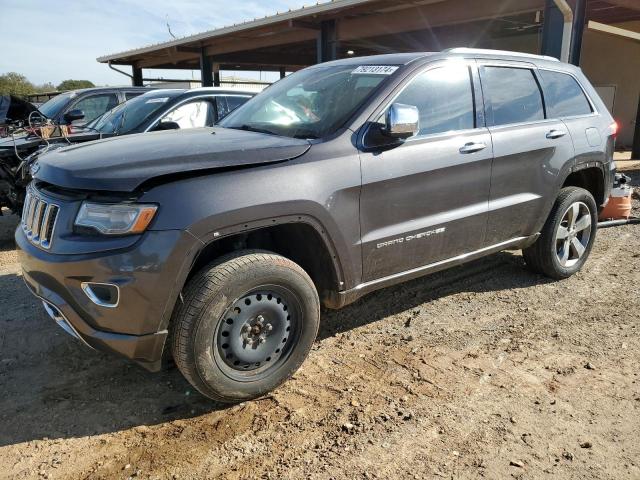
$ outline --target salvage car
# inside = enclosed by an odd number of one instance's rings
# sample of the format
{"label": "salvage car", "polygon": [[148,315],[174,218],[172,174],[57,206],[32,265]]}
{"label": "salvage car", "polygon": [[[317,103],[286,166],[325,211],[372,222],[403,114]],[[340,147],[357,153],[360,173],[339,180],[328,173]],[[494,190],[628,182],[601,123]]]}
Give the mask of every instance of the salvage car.
{"label": "salvage car", "polygon": [[26,283],[59,326],[91,347],[121,354],[152,370],[160,369],[164,351],[168,351],[187,380],[204,395],[223,403],[257,398],[281,384],[300,367],[313,345],[320,323],[320,307],[340,308],[375,290],[507,249],[521,249],[530,270],[561,280],[581,270],[596,239],[598,210],[607,202],[615,170],[612,158],[617,127],[606,107],[580,69],[548,57],[487,50],[455,49],[437,53],[409,53],[347,59],[316,65],[287,76],[225,118],[217,127],[119,137],[63,149],[39,157],[16,238]]}
{"label": "salvage car", "polygon": [[43,139],[40,130],[16,138],[12,137],[0,140],[0,207],[5,206],[15,212],[20,212],[23,204],[25,188],[31,179],[29,168],[41,153],[73,144],[121,135],[161,130],[211,126],[256,94],[248,91],[219,88],[199,88],[190,90],[178,89],[151,90],[137,95],[132,99],[115,107],[82,127],[77,128],[71,133],[53,138]]}
{"label": "salvage car", "polygon": [[88,123],[120,104],[148,91],[149,87],[97,87],[69,91],[57,95],[38,107],[38,109],[44,116],[55,124],[80,126]]}

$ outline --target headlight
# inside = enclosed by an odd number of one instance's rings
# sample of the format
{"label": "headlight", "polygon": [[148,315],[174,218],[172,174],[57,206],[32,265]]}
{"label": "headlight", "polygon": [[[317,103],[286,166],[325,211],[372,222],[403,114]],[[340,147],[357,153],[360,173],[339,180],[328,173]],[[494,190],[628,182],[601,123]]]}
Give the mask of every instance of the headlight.
{"label": "headlight", "polygon": [[154,216],[157,210],[157,206],[148,204],[107,204],[83,202],[75,221],[75,225],[85,227],[92,228],[103,234],[112,235],[135,234],[144,232]]}

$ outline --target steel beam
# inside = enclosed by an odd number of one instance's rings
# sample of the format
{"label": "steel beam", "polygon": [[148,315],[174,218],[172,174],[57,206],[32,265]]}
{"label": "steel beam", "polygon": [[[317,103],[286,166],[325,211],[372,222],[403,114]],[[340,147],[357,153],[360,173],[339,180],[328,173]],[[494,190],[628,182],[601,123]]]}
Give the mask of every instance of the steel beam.
{"label": "steel beam", "polygon": [[136,67],[137,66],[132,66],[132,85],[135,86],[143,86],[143,83],[142,68]]}
{"label": "steel beam", "polygon": [[586,22],[586,8],[587,0],[575,0],[575,5],[573,19],[573,24],[571,38],[571,48],[569,62],[577,66],[580,66],[580,60],[583,36]]}
{"label": "steel beam", "polygon": [[326,20],[321,22],[320,27],[321,27],[317,37],[317,63],[321,63],[337,59],[337,50],[338,46],[337,33],[337,25],[335,20]]}
{"label": "steel beam", "polygon": [[563,14],[558,7],[554,0],[546,0],[545,4],[543,25],[542,34],[542,39],[541,54],[551,56],[561,60],[562,54],[563,40],[564,24],[565,20]]}
{"label": "steel beam", "polygon": [[200,60],[201,82],[203,87],[209,87],[213,86],[214,82],[213,75],[213,68],[212,64],[211,59],[206,53],[205,49],[200,49]]}
{"label": "steel beam", "polygon": [[213,66],[213,86],[218,87],[220,87],[221,80],[220,77],[220,64],[215,63]]}

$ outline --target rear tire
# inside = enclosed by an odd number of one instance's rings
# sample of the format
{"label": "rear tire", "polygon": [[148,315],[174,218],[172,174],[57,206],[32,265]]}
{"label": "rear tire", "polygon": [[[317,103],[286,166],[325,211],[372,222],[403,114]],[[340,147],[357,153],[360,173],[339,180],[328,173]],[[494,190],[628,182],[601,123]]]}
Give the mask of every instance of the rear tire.
{"label": "rear tire", "polygon": [[277,387],[292,375],[301,365],[309,353],[317,334],[320,315],[320,302],[313,282],[300,266],[282,256],[270,253],[244,250],[221,258],[204,268],[190,280],[183,292],[183,302],[178,304],[172,318],[171,346],[176,365],[188,381],[205,396],[220,402],[232,403],[256,398]]}
{"label": "rear tire", "polygon": [[591,193],[584,189],[576,187],[565,187],[561,191],[541,232],[540,236],[533,245],[523,250],[523,256],[529,268],[535,272],[543,274],[554,279],[562,279],[567,278],[580,270],[586,261],[594,243],[597,229],[597,210],[596,203]]}

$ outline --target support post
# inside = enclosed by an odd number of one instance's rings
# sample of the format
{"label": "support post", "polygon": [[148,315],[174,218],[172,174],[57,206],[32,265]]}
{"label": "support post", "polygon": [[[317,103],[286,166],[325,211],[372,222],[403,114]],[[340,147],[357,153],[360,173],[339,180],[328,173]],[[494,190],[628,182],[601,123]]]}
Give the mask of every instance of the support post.
{"label": "support post", "polygon": [[586,20],[586,0],[576,0],[573,18],[573,24],[571,38],[571,52],[569,62],[577,66],[580,66],[580,60],[583,36]]}
{"label": "support post", "polygon": [[572,32],[573,18],[573,12],[566,0],[546,0],[544,15],[545,15],[543,29],[543,42],[542,49],[544,54],[553,56],[564,62],[568,62],[570,55],[570,45]]}
{"label": "support post", "polygon": [[220,87],[221,82],[220,71],[220,65],[218,64],[214,64],[213,67],[213,86],[218,87]]}
{"label": "support post", "polygon": [[286,74],[286,70],[285,67],[280,67],[280,79],[281,79],[285,78]]}
{"label": "support post", "polygon": [[337,59],[338,46],[337,35],[337,25],[335,20],[326,20],[321,22],[320,29],[316,42],[317,46],[317,63],[321,63]]}
{"label": "support post", "polygon": [[212,66],[211,57],[207,56],[203,47],[200,52],[200,61],[201,79],[201,83],[202,87],[209,87],[213,86],[213,70]]}
{"label": "support post", "polygon": [[640,94],[639,96],[638,103],[638,107],[636,115],[636,119],[634,133],[632,152],[632,159],[636,160],[640,160]]}
{"label": "support post", "polygon": [[553,0],[546,0],[545,5],[543,21],[541,54],[551,56],[560,59],[562,54],[564,19],[563,13],[559,9]]}
{"label": "support post", "polygon": [[132,66],[132,86],[143,86],[143,82],[142,69],[138,67],[134,66]]}

